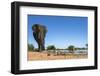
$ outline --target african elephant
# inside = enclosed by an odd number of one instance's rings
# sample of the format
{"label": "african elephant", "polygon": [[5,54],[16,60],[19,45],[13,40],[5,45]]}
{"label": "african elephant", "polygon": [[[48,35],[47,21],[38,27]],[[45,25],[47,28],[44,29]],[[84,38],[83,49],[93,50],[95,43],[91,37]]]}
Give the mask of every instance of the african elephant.
{"label": "african elephant", "polygon": [[44,26],[40,24],[33,24],[32,29],[34,38],[36,41],[38,45],[38,50],[40,51],[45,50],[45,37],[47,32],[47,28]]}

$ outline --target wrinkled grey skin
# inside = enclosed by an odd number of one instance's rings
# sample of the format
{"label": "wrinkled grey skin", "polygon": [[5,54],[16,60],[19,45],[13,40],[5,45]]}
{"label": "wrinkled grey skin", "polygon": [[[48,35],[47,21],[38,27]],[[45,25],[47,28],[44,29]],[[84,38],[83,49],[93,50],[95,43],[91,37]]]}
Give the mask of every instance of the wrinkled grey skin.
{"label": "wrinkled grey skin", "polygon": [[35,39],[38,45],[38,50],[40,51],[45,50],[45,37],[47,32],[47,28],[44,26],[40,24],[34,24],[32,27],[34,39]]}

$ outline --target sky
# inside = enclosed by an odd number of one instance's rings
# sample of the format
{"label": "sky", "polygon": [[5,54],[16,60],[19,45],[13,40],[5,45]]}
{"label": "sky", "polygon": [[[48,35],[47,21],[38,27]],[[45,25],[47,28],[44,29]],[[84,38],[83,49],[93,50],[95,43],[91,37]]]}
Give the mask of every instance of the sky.
{"label": "sky", "polygon": [[33,44],[35,48],[38,48],[37,42],[35,40],[33,36],[32,25],[35,24],[41,24],[47,27],[47,31],[48,29],[45,39],[45,47],[49,46],[50,45],[55,45],[56,48],[64,49],[68,47],[70,45],[74,45],[76,47],[86,47],[85,44],[87,44],[88,40],[88,18],[86,17],[70,16],[58,16],[42,15],[28,15],[28,42],[29,44]]}

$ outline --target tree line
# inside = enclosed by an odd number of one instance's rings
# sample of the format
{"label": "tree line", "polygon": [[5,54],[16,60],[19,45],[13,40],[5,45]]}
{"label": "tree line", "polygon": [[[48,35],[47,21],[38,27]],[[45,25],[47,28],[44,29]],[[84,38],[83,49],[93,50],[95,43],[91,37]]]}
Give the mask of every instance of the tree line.
{"label": "tree line", "polygon": [[[88,48],[88,44],[86,44],[86,47],[84,47],[78,48],[80,47],[75,47],[74,45],[70,45],[65,49],[61,49],[64,50],[70,50],[68,51],[72,53],[76,50],[87,50]],[[39,49],[35,48],[34,48],[33,44],[28,44],[28,50],[31,51],[37,51]],[[57,49],[54,45],[50,45],[46,47],[48,48],[45,50],[62,50],[58,48]]]}

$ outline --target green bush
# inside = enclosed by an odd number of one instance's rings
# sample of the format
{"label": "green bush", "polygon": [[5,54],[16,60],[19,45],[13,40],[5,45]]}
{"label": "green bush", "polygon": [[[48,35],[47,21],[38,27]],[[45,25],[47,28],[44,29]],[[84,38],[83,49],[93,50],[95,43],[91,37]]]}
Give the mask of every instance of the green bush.
{"label": "green bush", "polygon": [[34,48],[33,44],[28,44],[28,51],[33,51],[34,49]]}
{"label": "green bush", "polygon": [[75,49],[76,48],[72,45],[71,44],[68,48],[68,49],[70,53],[74,53]]}
{"label": "green bush", "polygon": [[55,50],[57,48],[53,45],[51,45],[47,47],[47,50]]}

